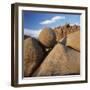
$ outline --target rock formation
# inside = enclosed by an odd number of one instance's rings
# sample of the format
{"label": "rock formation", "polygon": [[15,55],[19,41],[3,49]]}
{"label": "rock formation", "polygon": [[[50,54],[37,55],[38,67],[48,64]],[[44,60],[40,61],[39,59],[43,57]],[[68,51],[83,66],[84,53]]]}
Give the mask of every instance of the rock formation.
{"label": "rock formation", "polygon": [[74,32],[79,31],[80,31],[80,26],[75,25],[71,26],[69,24],[65,24],[67,25],[56,27],[54,30],[54,31],[56,35],[56,40],[57,42],[61,40],[59,39],[61,39],[67,35]]}
{"label": "rock formation", "polygon": [[57,27],[53,29],[49,28],[45,28],[41,31],[37,40],[33,38],[31,37],[33,36],[24,36],[24,75],[25,77],[36,76],[52,76],[69,75],[73,75],[80,74],[80,26],[76,25],[70,26],[69,24],[65,24],[67,25]]}
{"label": "rock formation", "polygon": [[39,41],[46,47],[50,48],[54,46],[56,42],[56,36],[54,32],[51,28],[44,28],[40,33],[39,37]]}
{"label": "rock formation", "polygon": [[79,31],[72,33],[68,35],[67,36],[67,41],[66,46],[68,46],[79,51],[80,51],[80,31]]}
{"label": "rock formation", "polygon": [[24,76],[30,76],[38,66],[38,64],[39,66],[44,57],[44,51],[41,45],[36,39],[32,38],[28,38],[24,40]]}
{"label": "rock formation", "polygon": [[66,47],[63,45],[58,43],[48,55],[45,59],[41,65],[33,75],[34,76],[53,76],[57,75],[55,76],[62,75],[77,74],[80,74],[80,53],[79,52],[72,49],[73,48]]}

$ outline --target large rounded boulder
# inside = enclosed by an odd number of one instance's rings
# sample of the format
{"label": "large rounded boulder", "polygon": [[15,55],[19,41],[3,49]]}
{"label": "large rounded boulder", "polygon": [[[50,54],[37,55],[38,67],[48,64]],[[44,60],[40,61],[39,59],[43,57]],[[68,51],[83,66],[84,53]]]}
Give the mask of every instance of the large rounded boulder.
{"label": "large rounded boulder", "polygon": [[56,42],[56,36],[54,31],[50,28],[44,28],[41,32],[40,31],[39,40],[44,46],[49,48],[54,46]]}
{"label": "large rounded boulder", "polygon": [[39,65],[40,64],[44,57],[44,51],[41,44],[40,45],[40,41],[39,43],[36,39],[32,38],[28,38],[24,40],[24,76],[30,76]]}

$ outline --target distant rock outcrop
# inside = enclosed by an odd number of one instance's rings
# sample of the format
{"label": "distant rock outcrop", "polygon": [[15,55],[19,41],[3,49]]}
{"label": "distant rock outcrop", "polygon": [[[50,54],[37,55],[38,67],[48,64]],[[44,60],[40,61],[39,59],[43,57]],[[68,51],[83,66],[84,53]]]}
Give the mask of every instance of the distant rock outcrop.
{"label": "distant rock outcrop", "polygon": [[24,40],[24,76],[30,76],[38,66],[38,64],[39,66],[41,62],[44,58],[44,51],[41,45],[36,39],[32,38],[28,38]]}
{"label": "distant rock outcrop", "polygon": [[68,35],[67,36],[67,41],[66,46],[68,46],[79,51],[80,51],[80,31],[79,31],[72,33]]}
{"label": "distant rock outcrop", "polygon": [[56,36],[54,31],[50,28],[44,28],[41,32],[40,31],[39,40],[44,46],[49,48],[54,46],[56,42]]}
{"label": "distant rock outcrop", "polygon": [[65,75],[76,74],[80,74],[80,53],[79,52],[74,50],[74,49],[67,47],[59,43],[58,43],[48,55],[40,66],[37,70],[38,71],[34,71],[36,72],[31,76],[52,76]]}
{"label": "distant rock outcrop", "polygon": [[80,26],[75,25],[71,26],[69,24],[65,24],[67,25],[56,27],[54,30],[54,31],[56,35],[56,40],[57,42],[61,40],[59,39],[61,39],[67,35],[69,34],[80,30]]}

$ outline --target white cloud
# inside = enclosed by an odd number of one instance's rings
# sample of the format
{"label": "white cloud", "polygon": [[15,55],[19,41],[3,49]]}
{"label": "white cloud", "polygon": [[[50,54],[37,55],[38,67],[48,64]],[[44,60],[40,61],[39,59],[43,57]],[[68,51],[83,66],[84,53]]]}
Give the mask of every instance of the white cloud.
{"label": "white cloud", "polygon": [[38,37],[41,31],[41,30],[42,29],[38,30],[26,29],[25,27],[24,31],[24,35],[30,36],[35,38],[39,38]]}
{"label": "white cloud", "polygon": [[56,21],[61,19],[65,19],[65,16],[55,16],[53,17],[49,20],[42,21],[40,24],[44,25],[45,24],[50,24],[56,22]]}
{"label": "white cloud", "polygon": [[51,19],[54,21],[62,19],[65,19],[65,16],[56,16]]}

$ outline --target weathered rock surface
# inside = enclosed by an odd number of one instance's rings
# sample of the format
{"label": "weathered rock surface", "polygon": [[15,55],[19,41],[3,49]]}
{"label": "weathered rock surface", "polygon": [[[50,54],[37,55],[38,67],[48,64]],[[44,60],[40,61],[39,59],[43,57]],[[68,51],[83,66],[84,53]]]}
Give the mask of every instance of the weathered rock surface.
{"label": "weathered rock surface", "polygon": [[59,41],[62,37],[63,39],[63,29],[61,28],[57,28],[59,29],[54,29],[54,31],[56,35],[56,41]]}
{"label": "weathered rock surface", "polygon": [[49,48],[54,46],[56,43],[56,36],[54,32],[51,28],[44,28],[40,33],[39,37],[39,41],[46,47],[50,47]]}
{"label": "weathered rock surface", "polygon": [[40,64],[44,57],[44,51],[41,45],[36,39],[32,38],[28,38],[24,40],[24,76],[30,76],[38,66]]}
{"label": "weathered rock surface", "polygon": [[71,26],[69,24],[65,24],[67,25],[56,27],[54,30],[54,31],[56,35],[56,40],[57,42],[61,40],[59,39],[61,39],[67,35],[77,31],[80,31],[80,26],[75,25]]}
{"label": "weathered rock surface", "polygon": [[32,76],[54,76],[58,75],[56,76],[60,75],[64,75],[75,74],[79,74],[80,72],[80,53],[79,52],[72,49],[73,48],[66,47],[63,45],[59,43],[58,43],[48,55],[44,60],[40,66]]}
{"label": "weathered rock surface", "polygon": [[68,35],[67,36],[67,41],[66,46],[68,46],[79,51],[80,51],[80,31],[79,31],[72,33]]}
{"label": "weathered rock surface", "polygon": [[59,43],[63,44],[65,46],[67,41],[67,37],[63,37],[65,38],[60,39]]}
{"label": "weathered rock surface", "polygon": [[80,26],[75,25],[71,26],[69,24],[65,24],[67,25],[56,27],[56,28],[52,30],[51,28],[45,28],[40,32],[39,37],[37,40],[33,38],[30,37],[32,36],[24,36],[24,75],[25,77],[36,76],[54,76],[67,75],[71,75],[80,74]]}

